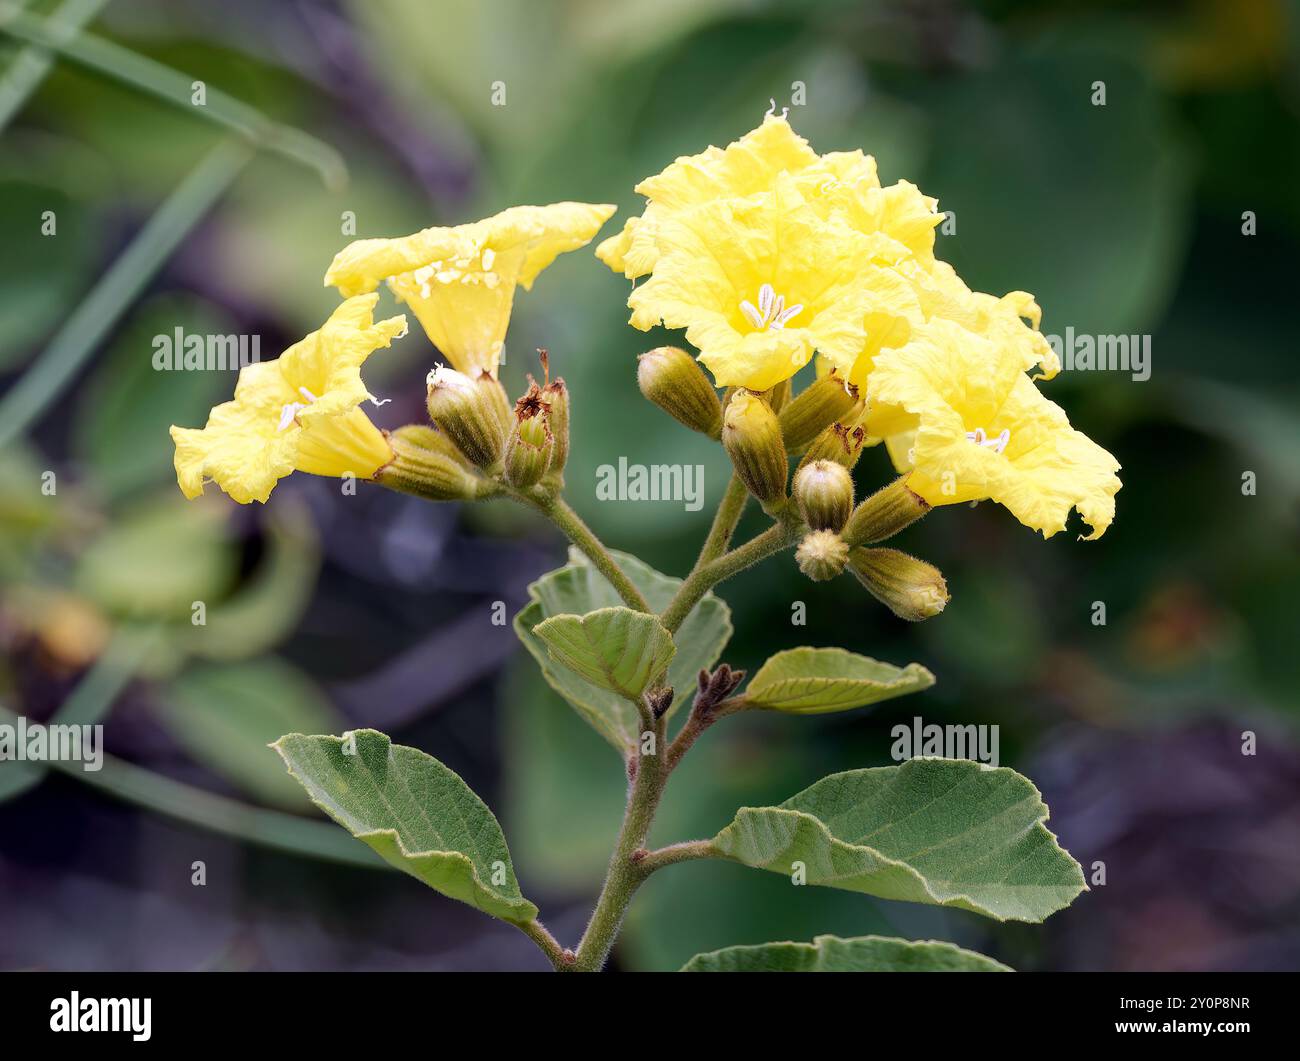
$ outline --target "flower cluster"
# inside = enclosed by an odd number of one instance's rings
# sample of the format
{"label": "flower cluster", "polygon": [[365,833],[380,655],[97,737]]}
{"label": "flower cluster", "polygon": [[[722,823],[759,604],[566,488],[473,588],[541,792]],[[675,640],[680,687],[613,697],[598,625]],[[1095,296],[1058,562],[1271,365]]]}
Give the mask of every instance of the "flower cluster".
{"label": "flower cluster", "polygon": [[[775,521],[755,552],[795,545],[799,569],[816,581],[849,572],[901,617],[921,620],[941,610],[948,598],[944,579],[932,565],[880,544],[937,506],[992,499],[1047,537],[1060,531],[1075,508],[1098,537],[1113,520],[1118,464],[1111,455],[1071,427],[1063,411],[1039,392],[1061,365],[1040,331],[1040,307],[1023,291],[999,297],[973,291],[934,253],[938,203],[906,181],[882,187],[874,159],[858,151],[819,155],[780,117],[770,113],[759,127],[727,147],[680,159],[637,186],[649,203],[597,249],[598,258],[637,283],[628,301],[633,326],[682,328],[699,357],[665,346],[641,355],[636,376],[642,393],[685,425],[721,442],[737,473],[710,539],[725,548],[748,491]],[[172,427],[180,488],[194,498],[210,479],[239,502],[265,501],[277,480],[295,470],[365,479],[437,501],[510,496],[548,513],[617,580],[618,571],[559,497],[568,453],[569,395],[562,380],[546,377],[512,404],[496,377],[517,287],[526,289],[558,255],[586,245],[615,210],[609,205],[562,203],[512,208],[485,220],[391,239],[360,239],[338,253],[324,277],[345,299],[322,327],[273,361],[244,368],[233,400],[215,408],[203,430]],[[414,314],[445,361],[427,375],[428,423],[381,432],[360,408],[373,398],[360,379],[362,362],[407,330],[404,316],[373,322],[378,288],[383,282]],[[882,440],[901,477],[855,506],[852,471],[864,448]],[[812,363],[812,381],[796,395],[791,381]],[[623,584],[624,598],[640,607],[639,590]]]}
{"label": "flower cluster", "polygon": [[1071,427],[1063,411],[1039,392],[1038,383],[1058,374],[1060,362],[1038,329],[1041,311],[1031,295],[1017,290],[1000,298],[970,290],[950,266],[935,257],[935,228],[943,219],[936,202],[907,181],[881,186],[874,159],[858,151],[818,155],[781,115],[769,114],[760,126],[727,147],[680,159],[636,187],[649,200],[643,213],[598,247],[598,255],[609,267],[639,282],[628,301],[633,326],[682,328],[718,387],[742,388],[779,404],[783,386],[815,356],[819,375],[833,374],[858,390],[863,402],[844,430],[863,429],[866,445],[884,439],[897,470],[908,474],[909,487],[930,506],[993,498],[1024,523],[1048,536],[1062,530],[1075,507],[1099,537],[1113,520],[1118,465],[1112,456]]}

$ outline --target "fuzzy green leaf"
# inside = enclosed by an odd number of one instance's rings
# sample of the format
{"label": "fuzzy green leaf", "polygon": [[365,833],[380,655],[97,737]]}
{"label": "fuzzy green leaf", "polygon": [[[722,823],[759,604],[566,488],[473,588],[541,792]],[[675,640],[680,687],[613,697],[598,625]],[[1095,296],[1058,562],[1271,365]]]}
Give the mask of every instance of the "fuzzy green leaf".
{"label": "fuzzy green leaf", "polygon": [[[576,551],[571,552],[568,565],[546,574],[528,587],[532,601],[513,620],[517,635],[539,664],[548,683],[570,703],[582,717],[619,751],[626,754],[637,742],[641,725],[636,707],[625,698],[556,663],[536,629],[544,620],[561,615],[576,616],[622,604],[610,583]],[[720,599],[709,593],[697,604],[680,627],[675,638],[676,650],[668,669],[668,682],[675,691],[669,714],[687,700],[695,690],[698,670],[713,667],[732,633],[729,608]],[[629,554],[612,554],[655,611],[667,607],[682,581],[663,575]]]}
{"label": "fuzzy green leaf", "polygon": [[901,668],[838,648],[802,647],[778,653],[770,658],[751,679],[744,696],[754,707],[796,714],[817,714],[848,710],[924,689],[934,684],[934,675],[923,666],[913,663]]}
{"label": "fuzzy green leaf", "polygon": [[675,651],[671,633],[653,616],[624,607],[601,608],[584,615],[558,615],[545,620],[534,627],[533,633],[547,645],[552,659],[576,672],[592,683],[631,700],[639,698],[651,680],[667,666]]}
{"label": "fuzzy green leaf", "polygon": [[820,935],[810,943],[781,942],[752,946],[736,946],[694,956],[680,971],[687,972],[1012,972],[1009,967],[977,953],[940,941],[912,941],[876,936],[868,936],[845,939],[831,935]]}
{"label": "fuzzy green leaf", "polygon": [[490,810],[458,775],[434,758],[414,748],[392,744],[385,734],[363,728],[341,737],[288,734],[272,745],[314,802],[332,818],[391,864],[445,895],[464,902],[501,919],[521,923],[535,919],[538,909],[521,895],[503,833]]}
{"label": "fuzzy green leaf", "polygon": [[912,759],[898,766],[851,771],[827,777],[776,807],[743,809],[713,841],[719,854],[748,865],[790,875],[801,862],[807,882],[871,894],[882,898],[956,907],[1001,920],[1041,921],[1073,900],[1085,887],[1081,869],[1044,826],[1048,811],[1034,785],[1013,771],[967,760]]}

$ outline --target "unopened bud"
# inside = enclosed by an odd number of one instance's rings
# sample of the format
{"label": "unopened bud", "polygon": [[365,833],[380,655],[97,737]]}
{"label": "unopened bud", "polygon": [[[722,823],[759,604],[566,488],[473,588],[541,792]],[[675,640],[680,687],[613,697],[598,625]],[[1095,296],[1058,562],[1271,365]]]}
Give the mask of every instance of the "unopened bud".
{"label": "unopened bud", "polygon": [[907,476],[903,476],[881,489],[858,505],[843,528],[843,537],[853,546],[868,545],[888,539],[929,512],[931,505],[907,487]]}
{"label": "unopened bud", "polygon": [[722,442],[736,471],[753,495],[765,506],[784,499],[788,472],[788,460],[776,414],[761,398],[744,389],[738,389],[727,404],[723,419]]}
{"label": "unopened bud", "polygon": [[852,426],[838,420],[818,435],[809,445],[800,463],[799,468],[818,460],[829,460],[842,465],[847,469],[852,470],[862,453],[867,436],[863,426]]}
{"label": "unopened bud", "polygon": [[482,468],[492,467],[501,460],[511,417],[505,393],[495,378],[485,372],[475,379],[445,366],[440,366],[428,374],[427,404],[430,417],[439,428],[472,463]]}
{"label": "unopened bud", "polygon": [[858,403],[858,389],[833,372],[816,380],[781,410],[779,419],[785,446],[792,451],[809,444],[831,424],[847,418]]}
{"label": "unopened bud", "polygon": [[673,347],[660,347],[642,354],[638,359],[638,383],[643,395],[685,426],[713,438],[718,438],[722,420],[722,407],[717,394],[701,367],[686,351]]}
{"label": "unopened bud", "polygon": [[764,399],[773,411],[780,414],[791,399],[793,386],[791,379],[787,378],[763,392]]}
{"label": "unopened bud", "polygon": [[553,456],[554,439],[543,412],[539,411],[524,416],[518,420],[507,442],[504,460],[504,472],[506,480],[517,489],[525,489],[534,485],[546,474]]}
{"label": "unopened bud", "polygon": [[851,475],[843,465],[825,460],[814,462],[799,469],[793,479],[792,492],[801,516],[812,530],[828,530],[838,533],[848,520],[853,508],[854,487]]}
{"label": "unopened bud", "polygon": [[419,425],[411,425],[388,434],[388,442],[393,451],[393,459],[374,474],[375,481],[391,489],[436,501],[467,500],[489,496],[498,490],[497,485],[477,472],[439,431]]}
{"label": "unopened bud", "polygon": [[795,556],[800,570],[804,575],[814,581],[826,581],[842,574],[849,556],[849,547],[837,534],[829,530],[818,530],[810,533],[803,538],[796,550]]}
{"label": "unopened bud", "polygon": [[849,551],[849,568],[868,591],[900,618],[911,621],[919,621],[940,613],[949,599],[946,583],[940,571],[931,564],[894,549],[857,547]]}
{"label": "unopened bud", "polygon": [[559,377],[542,388],[541,398],[547,409],[547,418],[554,445],[547,474],[557,475],[566,467],[569,450],[569,430],[570,414],[569,393],[563,379]]}

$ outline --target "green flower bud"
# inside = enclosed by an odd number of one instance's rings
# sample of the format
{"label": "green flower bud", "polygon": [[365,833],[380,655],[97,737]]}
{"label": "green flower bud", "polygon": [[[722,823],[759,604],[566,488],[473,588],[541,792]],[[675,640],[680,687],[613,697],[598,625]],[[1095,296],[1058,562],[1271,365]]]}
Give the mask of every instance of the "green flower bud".
{"label": "green flower bud", "polygon": [[491,468],[501,461],[511,418],[508,403],[502,386],[490,375],[484,372],[476,380],[445,366],[440,366],[428,374],[427,404],[430,417],[438,427],[472,463],[481,468]]}
{"label": "green flower bud", "polygon": [[800,571],[813,581],[827,581],[842,573],[849,556],[849,546],[831,530],[816,530],[805,536],[797,547],[795,555]]}
{"label": "green flower bud", "polygon": [[787,378],[763,392],[764,399],[773,411],[780,414],[791,399],[792,393],[792,380]]}
{"label": "green flower bud", "polygon": [[779,420],[783,438],[787,449],[796,450],[809,444],[830,425],[838,420],[845,420],[858,403],[858,390],[833,372],[816,380],[781,409]]}
{"label": "green flower bud", "polygon": [[385,487],[436,501],[467,500],[489,496],[497,491],[498,486],[468,465],[463,457],[440,432],[422,425],[411,425],[386,434],[394,458],[375,473],[374,480]]}
{"label": "green flower bud", "polygon": [[722,419],[722,407],[715,390],[700,366],[686,351],[672,347],[660,347],[638,356],[638,383],[643,395],[685,426],[715,439],[719,437]]}
{"label": "green flower bud", "polygon": [[853,512],[842,532],[845,539],[852,546],[868,545],[888,539],[929,512],[932,506],[906,486],[907,476],[902,476],[863,501]]}
{"label": "green flower bud", "polygon": [[897,616],[908,621],[919,621],[940,613],[950,598],[943,575],[933,565],[895,549],[858,547],[850,550],[848,562],[849,568],[867,590]]}
{"label": "green flower bud", "polygon": [[799,468],[818,460],[829,460],[840,464],[852,471],[862,453],[866,437],[865,428],[837,421],[820,433],[809,445],[800,463]]}
{"label": "green flower bud", "polygon": [[724,415],[721,439],[736,471],[754,496],[765,506],[784,500],[788,471],[788,460],[776,414],[760,397],[744,389],[737,389],[727,405]]}
{"label": "green flower bud", "polygon": [[848,520],[853,508],[854,487],[851,475],[843,465],[830,461],[820,460],[804,466],[797,471],[793,480],[792,493],[802,517],[813,531],[826,530],[838,533]]}
{"label": "green flower bud", "polygon": [[542,388],[541,399],[547,409],[548,424],[554,443],[548,474],[557,475],[562,472],[566,465],[569,452],[569,428],[570,416],[569,393],[563,379],[559,377]]}
{"label": "green flower bud", "polygon": [[[541,410],[534,412],[517,412],[517,422],[507,442],[504,460],[504,474],[508,483],[518,489],[525,489],[539,482],[546,473],[552,460],[555,447],[554,437],[548,425],[545,411]],[[522,406],[526,398],[518,403]]]}

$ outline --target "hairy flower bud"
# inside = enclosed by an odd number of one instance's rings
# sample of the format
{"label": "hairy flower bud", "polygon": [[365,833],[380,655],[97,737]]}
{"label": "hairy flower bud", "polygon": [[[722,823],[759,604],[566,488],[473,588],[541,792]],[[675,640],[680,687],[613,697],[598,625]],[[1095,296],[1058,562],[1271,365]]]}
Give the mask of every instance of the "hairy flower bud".
{"label": "hairy flower bud", "polygon": [[727,404],[723,419],[722,442],[736,471],[753,495],[765,506],[784,500],[788,471],[787,456],[776,414],[761,398],[744,389],[738,389]]}
{"label": "hairy flower bud", "polygon": [[481,468],[488,468],[497,464],[502,458],[510,421],[509,405],[501,385],[486,372],[474,379],[446,366],[440,366],[428,374],[427,404],[430,418],[471,462]]}
{"label": "hairy flower bud", "polygon": [[800,571],[813,581],[827,581],[842,573],[849,555],[849,547],[837,534],[829,530],[816,530],[805,536],[797,547],[795,555]]}
{"label": "hairy flower bud", "polygon": [[794,450],[806,446],[835,421],[846,419],[858,403],[858,389],[833,372],[816,380],[781,409],[779,419],[782,435],[787,449]]}
{"label": "hairy flower bud", "polygon": [[853,512],[842,532],[845,539],[851,546],[868,545],[888,539],[929,512],[932,506],[906,486],[908,476],[902,476],[863,501]]}
{"label": "hairy flower bud", "polygon": [[812,530],[828,530],[838,533],[848,520],[853,508],[854,489],[851,474],[842,464],[823,460],[814,462],[799,469],[793,478],[792,493],[802,517]]}
{"label": "hairy flower bud", "polygon": [[820,433],[809,445],[800,463],[799,468],[818,460],[829,460],[840,464],[851,471],[861,455],[867,435],[863,427],[837,421]]}
{"label": "hairy flower bud", "polygon": [[374,481],[391,489],[436,501],[467,500],[492,495],[499,487],[467,464],[463,456],[442,433],[423,425],[409,425],[386,435],[394,457],[374,474]]}
{"label": "hairy flower bud", "polygon": [[911,621],[919,621],[940,613],[949,599],[946,583],[940,571],[929,563],[894,549],[857,547],[850,550],[848,562],[851,571],[871,594],[899,617]]}
{"label": "hairy flower bud", "polygon": [[722,420],[722,407],[715,390],[696,360],[685,351],[674,347],[658,347],[639,356],[637,374],[639,386],[644,396],[685,426],[713,438],[718,438]]}
{"label": "hairy flower bud", "polygon": [[563,379],[557,378],[542,387],[541,399],[547,410],[547,423],[553,439],[553,445],[548,474],[556,475],[562,472],[566,465],[569,452],[569,432],[570,412],[569,393]]}
{"label": "hairy flower bud", "polygon": [[504,472],[506,480],[517,489],[526,489],[541,480],[549,468],[555,447],[555,442],[544,411],[530,412],[516,412],[517,422],[507,442],[504,460]]}

